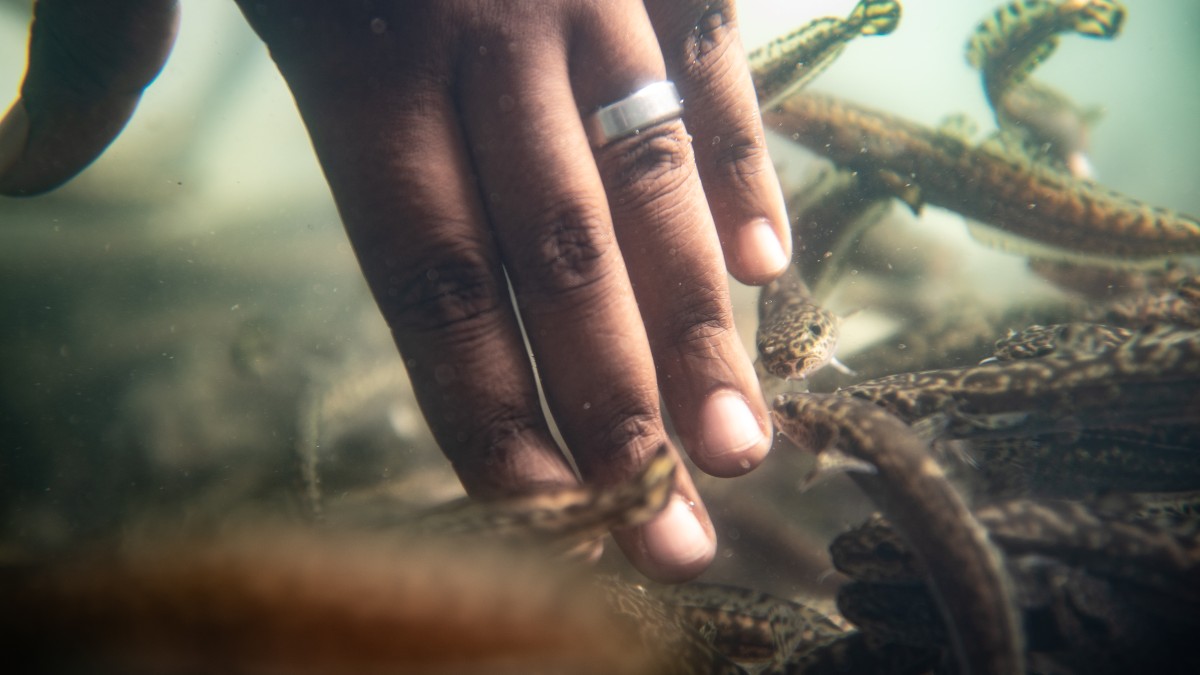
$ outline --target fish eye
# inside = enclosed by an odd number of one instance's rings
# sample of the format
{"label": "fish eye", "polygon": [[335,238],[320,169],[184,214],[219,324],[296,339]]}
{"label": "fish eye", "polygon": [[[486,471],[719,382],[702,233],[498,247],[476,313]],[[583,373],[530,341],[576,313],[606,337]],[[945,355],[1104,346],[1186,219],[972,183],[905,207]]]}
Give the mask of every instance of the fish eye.
{"label": "fish eye", "polygon": [[809,332],[813,335],[819,337],[822,335],[823,329],[821,325],[816,323],[811,323],[808,327]]}

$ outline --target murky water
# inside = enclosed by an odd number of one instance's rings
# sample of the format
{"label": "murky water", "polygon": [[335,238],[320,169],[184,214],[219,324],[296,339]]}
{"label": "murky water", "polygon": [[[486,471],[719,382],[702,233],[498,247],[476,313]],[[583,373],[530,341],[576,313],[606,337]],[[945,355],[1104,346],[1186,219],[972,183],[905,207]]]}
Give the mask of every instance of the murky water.
{"label": "murky water", "polygon": [[[189,2],[175,52],[122,136],[93,166],[65,187],[41,197],[0,202],[0,558],[110,535],[142,519],[214,524],[251,511],[303,518],[316,498],[335,505],[386,494],[416,506],[444,501],[462,493],[421,419],[390,337],[365,287],[290,96],[262,47],[231,2]],[[1101,111],[1089,137],[1088,156],[1098,182],[1132,198],[1187,214],[1200,214],[1200,39],[1200,4],[1190,0],[1130,4],[1122,35],[1108,43],[1068,34],[1035,76],[1081,106]],[[1026,255],[987,247],[973,239],[961,214],[930,206],[917,215],[896,200],[823,290],[823,302],[846,318],[839,357],[863,378],[894,372],[878,355],[922,348],[904,323],[916,313],[954,327],[1016,307],[1067,297],[1049,281],[1030,272]],[[829,538],[874,509],[849,483],[838,478],[802,494],[796,488],[811,463],[790,448],[774,453],[766,469],[734,481],[696,477],[719,529],[721,551],[708,578],[829,604],[837,583],[824,548]],[[859,39],[810,88],[933,127],[957,113],[974,120],[979,141],[996,127],[978,78],[963,56],[968,34],[996,4],[986,0],[911,0],[894,35]],[[741,2],[746,47],[768,41],[778,29],[826,14],[844,17],[854,2]],[[13,95],[21,78],[27,3],[0,3],[0,97]],[[770,140],[788,190],[800,190],[824,164],[811,151],[793,147],[784,128]],[[756,290],[736,287],[740,331],[752,350]],[[950,360],[922,359],[926,367],[964,365],[990,356],[978,340]],[[828,370],[813,380],[813,389],[831,390],[852,381]]]}

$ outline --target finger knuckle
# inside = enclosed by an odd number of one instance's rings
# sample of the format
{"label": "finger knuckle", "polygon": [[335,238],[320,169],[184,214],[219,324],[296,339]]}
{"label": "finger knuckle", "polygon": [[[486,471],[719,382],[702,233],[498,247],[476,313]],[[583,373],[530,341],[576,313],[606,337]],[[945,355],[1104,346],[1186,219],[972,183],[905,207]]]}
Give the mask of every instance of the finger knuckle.
{"label": "finger knuckle", "polygon": [[714,64],[721,63],[729,52],[740,50],[737,29],[736,11],[732,0],[718,0],[700,4],[695,8],[696,16],[684,38],[683,45],[684,58],[682,64],[686,74],[695,76],[707,74]]}
{"label": "finger knuckle", "polygon": [[690,139],[679,121],[655,126],[634,137],[613,145],[599,160],[603,179],[615,202],[614,206],[625,209],[648,203],[671,193],[686,181],[693,163]]}
{"label": "finger knuckle", "polygon": [[483,410],[479,416],[479,430],[472,443],[484,456],[485,461],[506,461],[505,451],[513,449],[512,439],[524,436],[532,431],[542,429],[541,412],[535,412],[536,400],[520,406],[508,405],[492,406],[488,409]]}
{"label": "finger knuckle", "polygon": [[489,257],[481,250],[464,242],[437,241],[407,265],[392,263],[381,288],[376,291],[386,319],[394,332],[439,332],[456,327],[497,311],[505,300]]}
{"label": "finger knuckle", "polygon": [[713,144],[712,163],[718,174],[718,178],[749,187],[755,178],[763,172],[770,161],[763,136],[750,130],[736,130]]}
{"label": "finger knuckle", "polygon": [[594,458],[614,468],[619,472],[634,473],[640,465],[642,456],[651,451],[663,442],[663,436],[660,416],[655,406],[634,401],[630,401],[613,407],[600,430],[600,447]]}
{"label": "finger knuckle", "polygon": [[512,491],[511,478],[520,475],[520,465],[529,449],[546,443],[546,428],[539,411],[534,407],[506,405],[481,410],[476,422],[477,426],[469,431],[460,431],[458,440],[463,450],[451,459],[463,467],[459,474],[467,473],[474,476],[473,492],[478,496],[484,494],[495,495]]}
{"label": "finger knuckle", "polygon": [[668,329],[667,339],[675,346],[690,351],[706,352],[711,350],[712,343],[729,335],[734,330],[728,296],[718,285],[698,283],[685,288],[675,301],[673,320]]}
{"label": "finger knuckle", "polygon": [[578,300],[579,294],[602,281],[612,271],[606,263],[608,252],[614,243],[613,234],[606,215],[601,208],[580,202],[568,202],[546,210],[541,216],[532,219],[531,236],[517,248],[515,273],[521,301],[550,301],[571,304]]}

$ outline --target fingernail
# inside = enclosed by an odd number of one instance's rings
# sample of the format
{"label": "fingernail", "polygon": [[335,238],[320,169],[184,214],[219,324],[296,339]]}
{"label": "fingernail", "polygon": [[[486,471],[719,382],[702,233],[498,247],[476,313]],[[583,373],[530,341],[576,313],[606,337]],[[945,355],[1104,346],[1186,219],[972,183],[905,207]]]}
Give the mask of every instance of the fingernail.
{"label": "fingernail", "polygon": [[702,437],[701,441],[706,455],[712,459],[742,453],[760,444],[765,436],[744,398],[735,392],[723,390],[711,394],[701,410],[700,422]]}
{"label": "fingernail", "polygon": [[764,276],[771,277],[775,276],[783,270],[790,262],[786,255],[774,228],[767,219],[758,219],[745,227],[739,232],[741,258]]}
{"label": "fingernail", "polygon": [[658,565],[666,567],[680,567],[693,564],[703,559],[712,557],[715,551],[712,543],[689,505],[678,495],[674,495],[662,514],[643,527],[643,538],[647,555]]}

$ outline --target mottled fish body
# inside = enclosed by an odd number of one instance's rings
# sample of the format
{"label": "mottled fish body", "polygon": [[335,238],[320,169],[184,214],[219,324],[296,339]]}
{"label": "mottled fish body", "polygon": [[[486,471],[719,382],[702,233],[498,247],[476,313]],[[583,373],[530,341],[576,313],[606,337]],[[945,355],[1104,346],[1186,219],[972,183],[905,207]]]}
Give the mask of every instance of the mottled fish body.
{"label": "mottled fish body", "polygon": [[761,107],[770,109],[806,85],[839,55],[848,41],[859,35],[886,35],[894,30],[900,19],[900,6],[896,0],[862,0],[846,19],[831,17],[818,19],[797,30],[754,51],[748,57],[753,73],[753,79]]}
{"label": "mottled fish body", "polygon": [[1001,102],[1006,91],[1026,80],[1035,67],[1056,49],[1059,34],[1069,32],[1100,39],[1111,39],[1119,33],[1125,14],[1125,8],[1115,0],[1017,0],[998,9],[978,26],[968,43],[966,55],[968,62],[982,72],[985,91],[994,110],[1000,115],[1003,108]]}
{"label": "mottled fish body", "polygon": [[803,379],[832,362],[837,343],[839,322],[838,317],[815,302],[805,284],[792,269],[762,289],[759,307],[759,327],[756,334],[756,343],[762,366],[771,374],[787,380]]}
{"label": "mottled fish body", "polygon": [[829,97],[804,92],[789,98],[775,110],[764,110],[764,125],[788,132],[793,139],[840,165],[873,179],[917,211],[926,203],[945,207],[987,225],[989,232],[1002,233],[1006,240],[1048,259],[1077,259],[1112,266],[1130,267],[1139,264],[1156,264],[1169,257],[1200,253],[1200,219],[1144,203],[1090,181],[1077,179],[1061,171],[997,150],[990,144],[972,146],[955,136],[941,133],[902,118]]}

